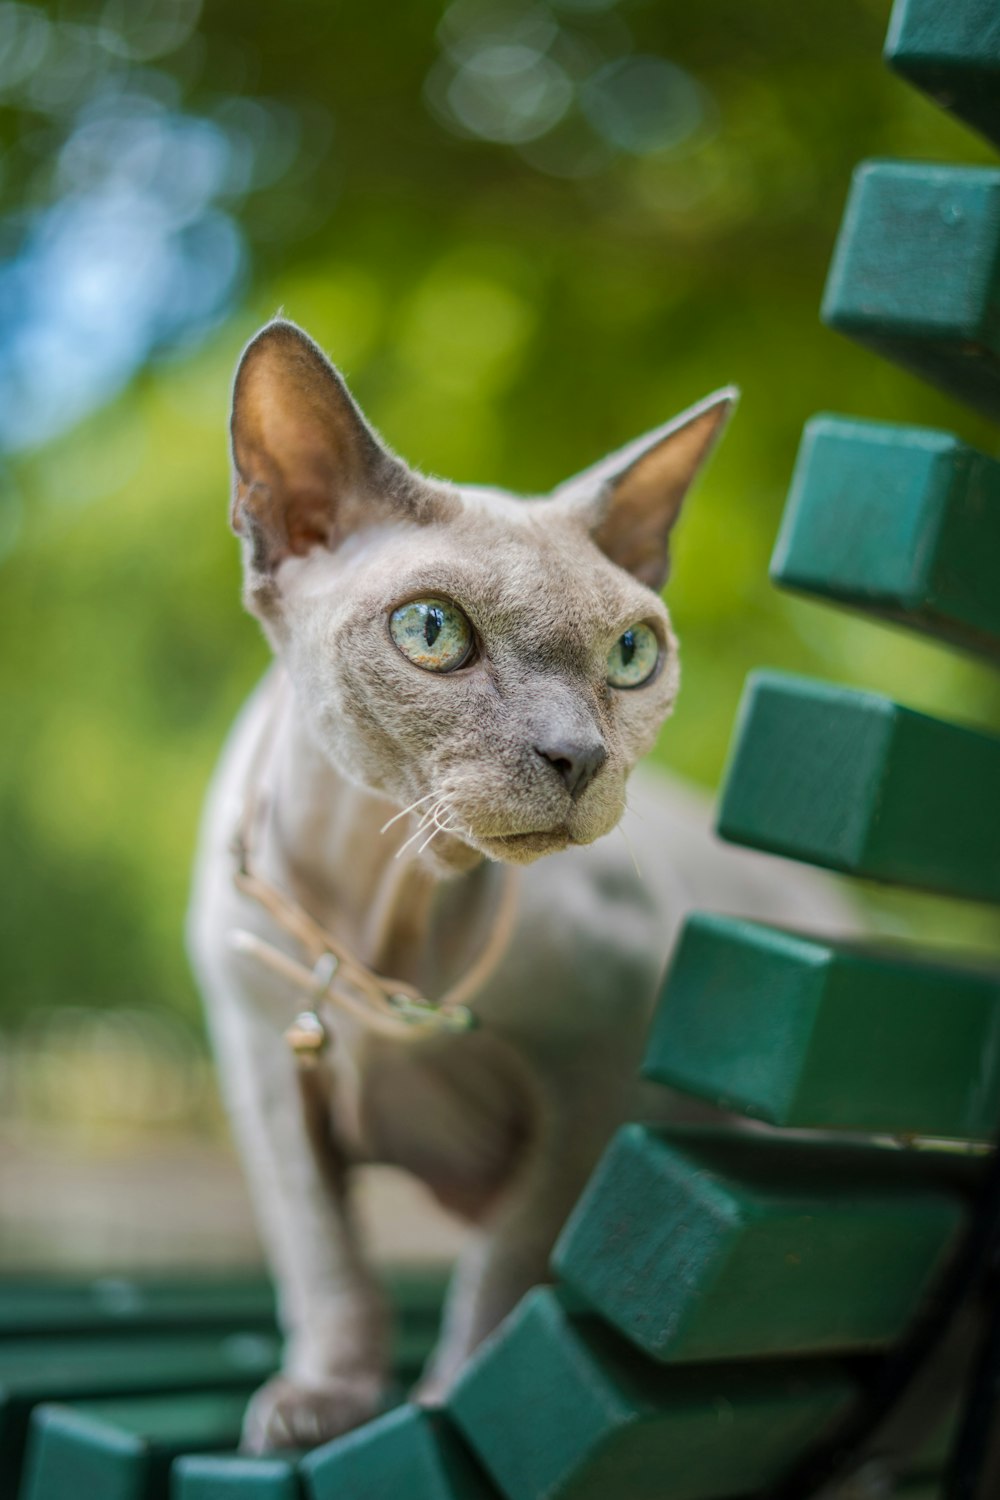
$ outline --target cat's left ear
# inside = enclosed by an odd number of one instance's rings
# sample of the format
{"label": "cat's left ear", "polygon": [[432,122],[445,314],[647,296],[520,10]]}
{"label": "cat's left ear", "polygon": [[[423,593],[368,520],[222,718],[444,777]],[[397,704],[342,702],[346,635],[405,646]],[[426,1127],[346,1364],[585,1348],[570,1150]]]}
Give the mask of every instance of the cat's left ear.
{"label": "cat's left ear", "polygon": [[711,453],[738,401],[739,390],[731,385],[712,394],[671,421],[606,458],[560,487],[554,494],[582,516],[596,545],[613,561],[655,591],[663,586],[669,571],[669,537],[687,491]]}
{"label": "cat's left ear", "polygon": [[344,538],[365,525],[394,520],[425,521],[442,502],[383,445],[352,398],[342,378],[315,343],[296,325],[279,317],[262,328],[244,350],[235,376],[231,425],[233,465],[232,526],[247,542],[250,571],[262,578],[272,574],[285,558],[304,555],[315,545],[334,551]]}

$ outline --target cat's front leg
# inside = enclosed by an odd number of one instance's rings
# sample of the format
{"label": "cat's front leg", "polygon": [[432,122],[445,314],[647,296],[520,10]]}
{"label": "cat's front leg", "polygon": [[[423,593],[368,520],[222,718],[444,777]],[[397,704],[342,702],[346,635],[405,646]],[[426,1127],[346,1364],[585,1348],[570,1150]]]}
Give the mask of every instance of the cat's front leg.
{"label": "cat's front leg", "polygon": [[216,988],[211,1013],[219,1065],[260,1228],[278,1288],[280,1318],[287,1338],[282,1370],[252,1397],[245,1420],[243,1447],[254,1453],[282,1447],[311,1447],[359,1425],[382,1409],[386,1390],[388,1330],[384,1300],[362,1254],[350,1213],[346,1167],[333,1147],[320,1158],[307,1127],[294,1062],[271,1015],[230,993],[220,998]]}
{"label": "cat's front leg", "polygon": [[536,1126],[520,1167],[489,1219],[476,1233],[459,1260],[449,1288],[441,1338],[413,1397],[428,1406],[441,1405],[470,1355],[534,1285],[550,1280],[549,1261],[554,1242],[624,1110],[620,1091],[594,1075],[583,1090],[552,1081],[537,1116]]}

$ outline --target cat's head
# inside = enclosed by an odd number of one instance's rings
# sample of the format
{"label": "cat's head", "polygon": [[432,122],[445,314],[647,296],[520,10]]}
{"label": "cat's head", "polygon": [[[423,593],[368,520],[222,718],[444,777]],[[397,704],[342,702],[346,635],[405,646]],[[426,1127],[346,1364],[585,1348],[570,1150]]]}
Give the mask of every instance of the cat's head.
{"label": "cat's head", "polygon": [[233,525],[244,541],[247,604],[261,619],[293,682],[298,701],[322,750],[343,774],[403,807],[416,801],[444,827],[426,856],[461,867],[471,851],[520,864],[573,843],[588,844],[614,827],[623,813],[626,779],[672,709],[679,683],[678,646],[658,590],[667,575],[669,535],[685,493],[728,418],[737,393],[725,389],[540,499],[525,500],[500,491],[449,484],[418,475],[384,447],[319,349],[293,324],[276,320],[252,339],[237,370],[233,407]]}

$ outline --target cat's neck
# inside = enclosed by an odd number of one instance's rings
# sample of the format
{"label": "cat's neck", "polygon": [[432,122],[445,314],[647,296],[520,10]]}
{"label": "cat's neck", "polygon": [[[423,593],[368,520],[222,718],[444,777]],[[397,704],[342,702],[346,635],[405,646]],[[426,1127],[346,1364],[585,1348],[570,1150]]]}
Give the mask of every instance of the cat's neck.
{"label": "cat's neck", "polygon": [[351,947],[362,961],[380,972],[431,988],[449,983],[488,933],[493,911],[499,904],[502,871],[456,840],[435,839],[435,855],[420,854],[421,836],[403,848],[416,830],[419,809],[380,831],[399,809],[389,801],[347,780],[321,755],[289,692],[282,705],[269,774],[269,811],[262,854],[270,873],[302,906]]}

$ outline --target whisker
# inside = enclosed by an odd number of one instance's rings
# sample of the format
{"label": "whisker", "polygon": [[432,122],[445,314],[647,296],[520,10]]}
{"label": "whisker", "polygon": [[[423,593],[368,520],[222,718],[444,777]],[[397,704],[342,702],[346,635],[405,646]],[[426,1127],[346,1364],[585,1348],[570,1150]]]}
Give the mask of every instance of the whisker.
{"label": "whisker", "polygon": [[424,812],[415,831],[396,852],[394,858],[398,860],[405,850],[426,832],[429,823],[437,821],[436,814],[445,802],[446,798],[442,798],[429,810]]}
{"label": "whisker", "polygon": [[439,833],[445,831],[442,826],[435,826],[430,834],[420,846],[418,850],[418,856],[423,854]]}
{"label": "whisker", "polygon": [[616,825],[624,840],[632,863],[638,878],[642,881],[643,875],[632,844],[621,823]]}
{"label": "whisker", "polygon": [[422,854],[439,832],[448,831],[448,825],[442,822],[441,815],[443,811],[450,823],[451,812],[447,805],[447,799],[443,797],[431,808],[430,817],[434,824],[434,828],[419,849],[417,854]]}
{"label": "whisker", "polygon": [[399,847],[394,856],[395,859],[399,859],[404,852],[418,839],[426,833],[429,821],[426,817],[422,817],[415,830],[407,840]]}
{"label": "whisker", "polygon": [[420,847],[418,854],[422,854],[439,833],[461,832],[461,825],[454,821],[450,821],[443,823],[435,818],[435,826],[432,832]]}
{"label": "whisker", "polygon": [[389,828],[423,803],[427,802],[431,797],[435,796],[435,792],[429,792],[402,809],[389,819],[379,830],[380,834],[385,834]]}

